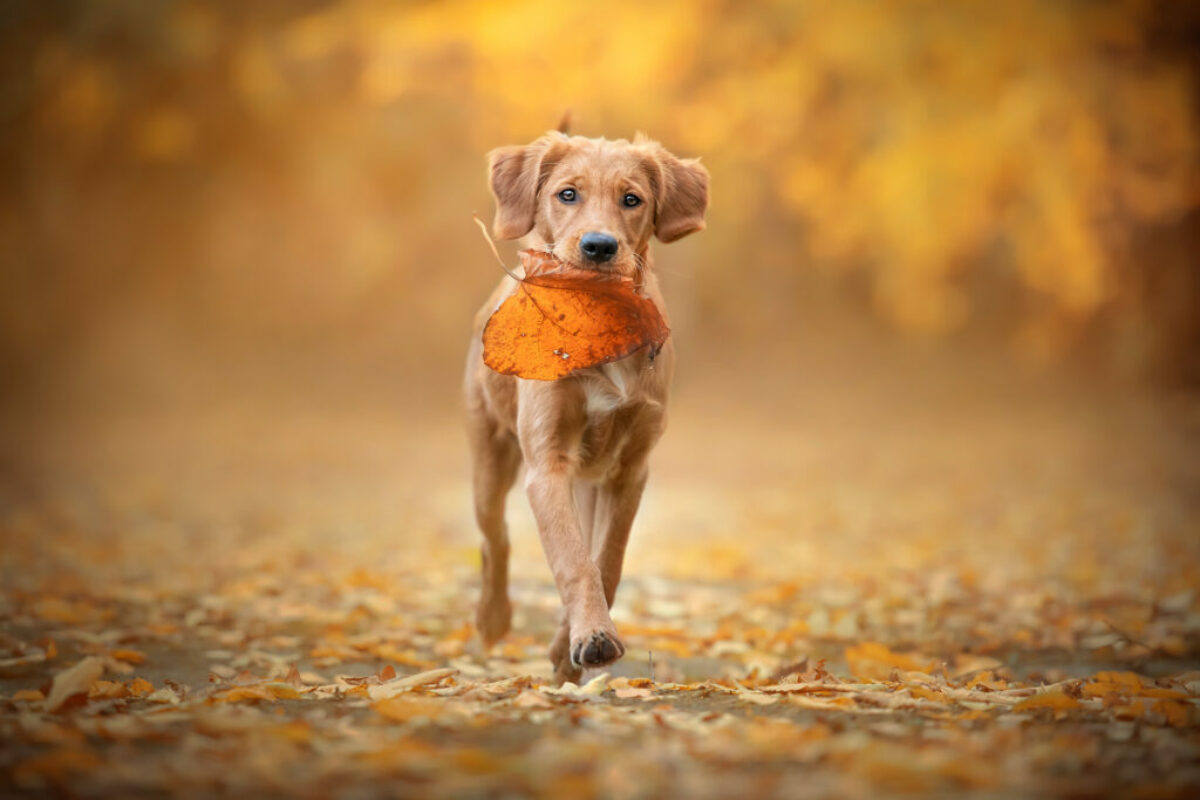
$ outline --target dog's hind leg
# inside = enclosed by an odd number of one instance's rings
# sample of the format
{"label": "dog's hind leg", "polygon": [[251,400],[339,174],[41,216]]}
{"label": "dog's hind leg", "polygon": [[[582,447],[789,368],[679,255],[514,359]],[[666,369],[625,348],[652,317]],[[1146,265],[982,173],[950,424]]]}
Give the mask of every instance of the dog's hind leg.
{"label": "dog's hind leg", "polygon": [[473,484],[475,517],[483,536],[482,554],[482,587],[476,614],[476,625],[486,646],[491,646],[510,630],[512,612],[508,592],[509,542],[505,517],[506,496],[515,480],[521,460],[520,449],[516,439],[510,432],[502,430],[491,420],[478,415],[469,425],[469,436],[473,459]]}

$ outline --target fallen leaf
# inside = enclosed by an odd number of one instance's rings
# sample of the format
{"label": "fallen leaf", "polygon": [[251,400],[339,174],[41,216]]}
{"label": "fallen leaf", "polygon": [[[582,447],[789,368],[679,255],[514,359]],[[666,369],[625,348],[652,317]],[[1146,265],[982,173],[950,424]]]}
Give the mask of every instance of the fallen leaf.
{"label": "fallen leaf", "polygon": [[954,670],[951,677],[956,678],[962,678],[984,670],[991,671],[1002,666],[1002,662],[992,657],[965,653],[954,657]]}
{"label": "fallen leaf", "polygon": [[164,687],[150,693],[144,698],[147,702],[163,704],[177,704],[182,701],[180,695],[169,687]]}
{"label": "fallen leaf", "polygon": [[444,702],[420,698],[414,698],[401,695],[384,699],[372,704],[371,708],[383,716],[393,721],[406,722],[417,718],[436,719],[445,711],[446,707]]}
{"label": "fallen leaf", "polygon": [[944,693],[921,685],[908,686],[908,691],[914,698],[938,702],[947,702],[948,698]]}
{"label": "fallen leaf", "polygon": [[1098,683],[1106,683],[1122,687],[1127,694],[1138,694],[1143,686],[1149,683],[1135,673],[1129,672],[1103,671],[1095,674],[1092,680]]}
{"label": "fallen leaf", "polygon": [[649,346],[655,353],[665,342],[670,332],[657,306],[648,298],[637,293],[631,280],[596,272],[565,268],[552,272],[545,267],[548,254],[526,249],[520,253],[528,274],[492,315],[483,330],[484,362],[496,372],[536,380],[557,380],[577,370],[615,361]]}
{"label": "fallen leaf", "polygon": [[110,681],[98,680],[93,682],[89,689],[88,694],[88,699],[105,699],[120,698],[128,696],[129,692],[127,686],[122,682],[116,682]]}
{"label": "fallen leaf", "polygon": [[585,683],[580,689],[580,694],[589,695],[601,695],[604,691],[608,689],[608,682],[611,676],[607,673],[603,673],[594,677]]}
{"label": "fallen leaf", "polygon": [[458,669],[450,668],[442,668],[427,671],[400,678],[381,684],[367,688],[367,694],[373,700],[385,699],[408,691],[414,688],[439,682],[458,673]]}
{"label": "fallen leaf", "polygon": [[884,645],[876,642],[864,642],[845,649],[845,658],[853,674],[861,677],[879,680],[888,678],[894,670],[930,673],[935,665],[932,659],[894,652]]}
{"label": "fallen leaf", "polygon": [[277,697],[264,686],[260,685],[234,687],[212,698],[212,702],[223,703],[254,702],[263,700],[274,701]]}
{"label": "fallen leaf", "polygon": [[1190,706],[1186,704],[1169,700],[1161,700],[1153,704],[1152,710],[1162,714],[1165,718],[1168,724],[1175,727],[1187,727],[1190,723]]}
{"label": "fallen leaf", "polygon": [[88,656],[73,666],[59,673],[54,677],[51,689],[46,701],[45,710],[51,712],[58,710],[73,696],[86,693],[93,682],[104,673],[104,660],[95,656]]}
{"label": "fallen leaf", "polygon": [[146,655],[140,651],[129,649],[116,649],[109,652],[109,657],[135,665],[144,663],[147,659]]}
{"label": "fallen leaf", "polygon": [[525,690],[512,701],[515,707],[541,709],[554,707],[554,703],[542,693],[535,690]]}
{"label": "fallen leaf", "polygon": [[277,699],[297,699],[301,696],[301,692],[294,686],[288,683],[282,682],[272,682],[263,685],[264,689]]}
{"label": "fallen leaf", "polygon": [[1082,704],[1074,698],[1060,691],[1052,691],[1038,694],[1017,703],[1013,706],[1013,711],[1020,711],[1044,709],[1063,710],[1070,710],[1082,708]]}
{"label": "fallen leaf", "polygon": [[60,780],[71,774],[92,771],[101,767],[103,762],[97,754],[91,751],[72,748],[62,748],[33,756],[17,764],[12,773],[13,779],[18,785],[31,785],[38,781],[46,778]]}

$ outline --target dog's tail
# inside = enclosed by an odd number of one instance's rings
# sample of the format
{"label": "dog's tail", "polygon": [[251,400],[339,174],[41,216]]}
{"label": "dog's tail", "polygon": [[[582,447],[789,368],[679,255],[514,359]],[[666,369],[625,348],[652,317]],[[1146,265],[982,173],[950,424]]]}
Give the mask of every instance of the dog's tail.
{"label": "dog's tail", "polygon": [[569,135],[569,130],[572,119],[572,112],[570,108],[567,108],[564,112],[557,126],[556,130],[563,135]]}

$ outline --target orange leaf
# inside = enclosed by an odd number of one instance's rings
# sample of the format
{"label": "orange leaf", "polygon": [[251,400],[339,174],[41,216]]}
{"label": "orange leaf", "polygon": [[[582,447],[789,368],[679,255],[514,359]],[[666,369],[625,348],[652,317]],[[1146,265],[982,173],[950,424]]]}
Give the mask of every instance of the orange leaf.
{"label": "orange leaf", "polygon": [[127,687],[130,694],[137,697],[142,697],[154,692],[154,685],[146,679],[138,677],[128,682]]}
{"label": "orange leaf", "polygon": [[917,685],[907,687],[909,692],[914,698],[928,700],[938,702],[946,702],[947,698],[942,692],[922,686]]}
{"label": "orange leaf", "polygon": [[1123,692],[1129,694],[1138,694],[1146,682],[1139,676],[1133,672],[1102,671],[1093,676],[1093,680],[1099,683],[1105,683],[1114,684],[1122,688]]}
{"label": "orange leaf", "polygon": [[1189,725],[1190,719],[1189,706],[1183,703],[1167,700],[1164,700],[1153,703],[1152,710],[1163,714],[1168,724],[1175,727],[1185,727]]}
{"label": "orange leaf", "polygon": [[1043,709],[1066,710],[1078,709],[1083,706],[1079,701],[1059,691],[1053,691],[1035,695],[1022,701],[1013,706],[1014,711],[1019,711]]}
{"label": "orange leaf", "polygon": [[228,691],[213,698],[213,702],[228,703],[265,700],[272,701],[276,699],[274,694],[264,686],[237,686]]}
{"label": "orange leaf", "polygon": [[861,677],[875,679],[887,679],[893,670],[929,672],[933,669],[934,663],[927,661],[921,661],[915,656],[897,653],[882,644],[874,642],[866,642],[846,648],[845,658],[853,674]]}
{"label": "orange leaf", "polygon": [[44,699],[44,694],[38,690],[23,689],[15,692],[11,699],[15,701],[40,701]]}
{"label": "orange leaf", "polygon": [[290,684],[282,682],[271,682],[263,685],[263,688],[271,694],[275,699],[297,699],[301,696],[301,692],[294,686]]}
{"label": "orange leaf", "polygon": [[429,719],[436,719],[445,709],[445,704],[441,702],[399,695],[372,704],[371,708],[383,716],[389,719],[402,722],[421,717]]}
{"label": "orange leaf", "polygon": [[526,249],[520,253],[528,275],[488,320],[483,332],[484,362],[495,371],[528,379],[556,380],[578,370],[622,359],[648,346],[656,353],[669,336],[669,330],[655,302],[636,293],[631,281],[596,272],[572,269],[547,272],[545,267],[549,254]]}
{"label": "orange leaf", "polygon": [[97,680],[91,684],[88,693],[89,699],[110,699],[127,697],[129,692],[124,683],[101,680]]}
{"label": "orange leaf", "polygon": [[109,655],[113,658],[133,664],[140,664],[146,662],[147,656],[140,651],[129,649],[117,649],[110,651]]}
{"label": "orange leaf", "polygon": [[414,667],[420,669],[430,669],[436,666],[436,662],[420,658],[413,650],[402,650],[390,644],[384,643],[371,648],[370,652],[381,660],[394,662],[401,665]]}
{"label": "orange leaf", "polygon": [[1007,688],[1007,682],[1001,679],[997,678],[992,670],[986,670],[976,675],[967,683],[967,688],[972,689],[977,689],[981,687],[991,690],[999,690]]}

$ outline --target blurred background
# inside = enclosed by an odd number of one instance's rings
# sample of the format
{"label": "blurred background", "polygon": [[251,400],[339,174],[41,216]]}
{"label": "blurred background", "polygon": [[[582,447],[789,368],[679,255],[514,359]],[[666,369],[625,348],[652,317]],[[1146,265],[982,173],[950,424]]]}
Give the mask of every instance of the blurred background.
{"label": "blurred background", "polygon": [[[458,392],[471,318],[501,274],[470,217],[491,215],[484,156],[493,146],[530,141],[573,111],[573,132],[617,138],[644,131],[681,156],[700,156],[713,176],[708,230],[656,251],[680,352],[672,431],[661,448],[646,526],[720,542],[749,510],[773,508],[757,547],[846,533],[850,513],[864,542],[928,527],[930,506],[903,504],[972,476],[986,503],[1007,504],[1001,486],[1018,479],[1017,498],[1089,495],[1089,480],[1134,485],[1119,469],[1136,470],[1150,495],[1125,500],[1180,534],[1194,529],[1199,325],[1200,11],[1176,2],[841,3],[613,2],[604,7],[546,2],[231,2],[5,2],[0,93],[0,337],[6,513],[37,547],[95,529],[106,514],[228,521],[249,540],[277,525],[328,532],[373,547],[422,531],[474,553]],[[967,528],[946,522],[945,546],[962,546]],[[976,510],[949,505],[945,513],[980,525]],[[1163,569],[1196,563],[1153,550]]]}
{"label": "blurred background", "polygon": [[1169,387],[1200,379],[1197,251],[1200,129],[1196,98],[1200,12],[1177,2],[1020,2],[955,6],[927,2],[613,3],[599,20],[588,6],[539,2],[154,2],[6,2],[0,25],[3,49],[0,247],[5,290],[0,298],[0,358],[8,400],[69,409],[155,407],[258,394],[394,401],[400,394],[437,410],[453,404],[470,317],[499,274],[470,220],[473,210],[491,218],[483,161],[490,147],[531,140],[572,109],[575,133],[618,138],[644,131],[681,156],[701,156],[713,175],[709,230],[659,252],[687,381],[732,368],[789,373],[803,354],[837,363],[872,345],[959,352],[980,359]]}

